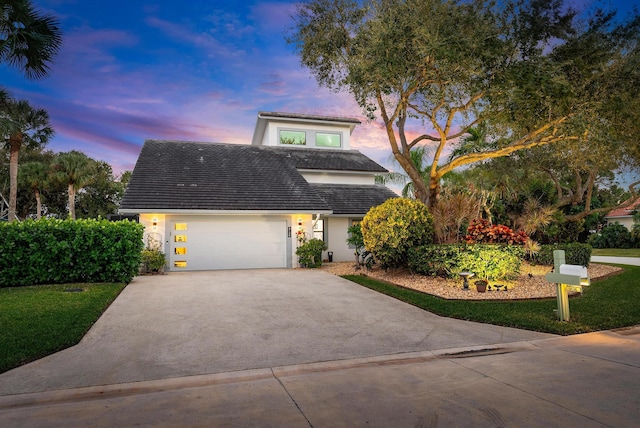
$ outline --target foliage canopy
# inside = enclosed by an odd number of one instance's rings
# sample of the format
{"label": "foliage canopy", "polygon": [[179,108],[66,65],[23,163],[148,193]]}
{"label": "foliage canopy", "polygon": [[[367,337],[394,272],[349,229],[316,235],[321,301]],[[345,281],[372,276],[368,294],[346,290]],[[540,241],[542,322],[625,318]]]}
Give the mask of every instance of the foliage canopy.
{"label": "foliage canopy", "polygon": [[[347,90],[371,119],[378,117],[382,120],[393,155],[412,180],[416,198],[433,206],[438,197],[443,176],[457,167],[553,143],[589,145],[593,128],[617,129],[615,137],[627,142],[638,128],[624,113],[640,87],[638,40],[640,22],[637,13],[623,23],[616,23],[615,14],[596,11],[586,23],[562,0],[459,1],[421,0],[371,0],[363,3],[351,0],[312,0],[298,7],[293,31],[288,41],[294,45],[303,65],[309,68],[320,85],[338,91]],[[427,181],[411,158],[411,149],[420,144],[431,144],[435,147]],[[482,138],[465,138],[478,128],[483,129]]]}

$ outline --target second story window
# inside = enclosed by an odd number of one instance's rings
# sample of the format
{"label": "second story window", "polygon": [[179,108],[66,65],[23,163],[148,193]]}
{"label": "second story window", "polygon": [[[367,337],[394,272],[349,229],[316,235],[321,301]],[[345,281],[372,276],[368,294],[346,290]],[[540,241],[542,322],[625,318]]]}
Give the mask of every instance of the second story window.
{"label": "second story window", "polygon": [[315,134],[316,138],[315,145],[322,147],[341,147],[341,135],[338,133],[324,133],[318,132]]}
{"label": "second story window", "polygon": [[298,131],[280,130],[279,135],[279,143],[289,145],[306,145],[306,133],[303,131]]}

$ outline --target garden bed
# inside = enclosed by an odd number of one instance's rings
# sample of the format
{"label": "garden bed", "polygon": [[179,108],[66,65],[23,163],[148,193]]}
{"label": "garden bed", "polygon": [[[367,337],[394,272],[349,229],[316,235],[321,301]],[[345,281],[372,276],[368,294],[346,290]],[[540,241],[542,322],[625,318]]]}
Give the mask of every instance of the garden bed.
{"label": "garden bed", "polygon": [[[518,281],[501,282],[507,286],[507,291],[488,291],[482,294],[476,291],[473,277],[470,281],[470,290],[463,290],[462,280],[452,280],[413,274],[406,269],[392,269],[385,271],[376,267],[369,271],[357,270],[352,262],[342,262],[340,263],[326,263],[322,265],[321,269],[330,273],[341,276],[346,275],[363,274],[387,282],[447,299],[485,300],[512,299],[532,299],[556,297],[556,285],[546,281],[544,275],[552,270],[550,266],[533,266],[523,262]],[[591,263],[588,269],[591,280],[606,277],[622,271],[620,267]],[[495,283],[490,281],[490,285]]]}

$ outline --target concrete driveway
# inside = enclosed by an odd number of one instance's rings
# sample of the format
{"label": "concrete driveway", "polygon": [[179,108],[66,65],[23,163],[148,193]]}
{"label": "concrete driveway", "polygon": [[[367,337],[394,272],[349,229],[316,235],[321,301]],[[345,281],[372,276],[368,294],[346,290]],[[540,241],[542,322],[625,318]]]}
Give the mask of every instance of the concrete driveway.
{"label": "concrete driveway", "polygon": [[440,317],[324,272],[308,270],[249,270],[182,273],[137,277],[127,287],[78,345],[22,367],[0,375],[0,395],[54,390],[228,372],[424,351],[525,341],[553,337],[552,335]]}

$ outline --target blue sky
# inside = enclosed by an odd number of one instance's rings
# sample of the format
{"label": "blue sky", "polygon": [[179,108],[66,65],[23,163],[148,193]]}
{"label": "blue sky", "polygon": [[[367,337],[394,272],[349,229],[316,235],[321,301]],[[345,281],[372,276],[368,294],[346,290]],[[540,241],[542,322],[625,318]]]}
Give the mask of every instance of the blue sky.
{"label": "blue sky", "polygon": [[[55,151],[81,150],[91,157],[109,162],[117,173],[132,169],[144,139],[176,139],[232,143],[250,143],[258,111],[277,111],[355,117],[363,122],[353,133],[352,146],[388,167],[390,150],[380,123],[367,123],[358,107],[348,94],[338,94],[319,88],[310,73],[301,67],[292,49],[283,39],[291,23],[290,15],[295,11],[295,2],[254,0],[233,1],[103,0],[35,0],[34,4],[41,10],[57,15],[63,30],[63,46],[48,78],[30,82],[14,69],[0,64],[0,83],[16,97],[48,111],[56,133],[48,148]],[[572,0],[581,7],[599,4],[626,12],[640,1]]]}

